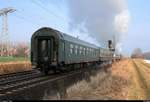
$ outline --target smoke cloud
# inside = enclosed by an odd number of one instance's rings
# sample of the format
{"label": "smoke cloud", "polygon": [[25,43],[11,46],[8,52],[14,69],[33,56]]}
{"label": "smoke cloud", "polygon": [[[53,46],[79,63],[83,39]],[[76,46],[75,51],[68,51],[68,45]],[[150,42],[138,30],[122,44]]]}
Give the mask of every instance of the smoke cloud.
{"label": "smoke cloud", "polygon": [[116,45],[117,49],[121,51],[121,45],[122,45],[120,40],[122,35],[128,31],[128,27],[130,18],[129,12],[125,0],[68,0],[69,11],[70,21],[70,29],[77,29],[82,33],[86,33],[90,36],[94,38],[98,41],[101,46],[106,47],[107,45],[107,41],[111,39],[112,41],[115,38]]}

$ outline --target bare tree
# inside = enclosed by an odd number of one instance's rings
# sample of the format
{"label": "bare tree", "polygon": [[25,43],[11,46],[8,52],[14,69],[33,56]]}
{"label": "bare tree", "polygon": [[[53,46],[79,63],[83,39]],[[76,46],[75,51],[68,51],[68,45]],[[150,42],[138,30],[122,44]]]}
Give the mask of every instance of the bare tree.
{"label": "bare tree", "polygon": [[[11,42],[11,44],[9,45],[6,43],[0,43],[0,56],[3,57],[11,56],[16,57],[27,57],[25,58],[29,57],[30,53],[30,47],[28,43],[26,42]],[[9,49],[6,48],[9,46]]]}
{"label": "bare tree", "polygon": [[28,56],[28,53],[27,52],[29,49],[28,45],[25,43],[18,43],[15,48],[15,52],[14,50],[15,54],[15,56],[18,57],[24,57]]}
{"label": "bare tree", "polygon": [[134,48],[133,54],[132,52],[131,58],[143,58],[143,54],[141,49],[140,48],[136,48],[135,50]]}

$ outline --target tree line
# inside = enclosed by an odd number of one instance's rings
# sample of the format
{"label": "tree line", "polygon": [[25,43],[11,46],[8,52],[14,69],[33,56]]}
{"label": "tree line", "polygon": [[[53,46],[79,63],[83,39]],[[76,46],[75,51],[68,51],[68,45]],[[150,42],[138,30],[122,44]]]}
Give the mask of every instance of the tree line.
{"label": "tree line", "polygon": [[150,52],[145,53],[143,52],[142,51],[140,48],[136,48],[136,50],[135,48],[131,55],[131,58],[143,58],[150,59]]}
{"label": "tree line", "polygon": [[11,42],[12,43],[7,44],[9,43],[0,43],[0,56],[3,57],[10,57],[8,56],[17,57],[29,57],[30,53],[30,47],[28,43],[22,42],[15,43]]}

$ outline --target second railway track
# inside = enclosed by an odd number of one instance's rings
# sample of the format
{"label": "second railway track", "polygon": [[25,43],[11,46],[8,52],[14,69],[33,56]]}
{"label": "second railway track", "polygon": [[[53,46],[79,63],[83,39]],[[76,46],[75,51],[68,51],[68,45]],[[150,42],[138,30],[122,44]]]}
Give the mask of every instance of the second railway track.
{"label": "second railway track", "polygon": [[70,71],[69,73],[65,73],[55,74],[48,76],[42,76],[28,80],[24,80],[19,82],[17,80],[14,84],[14,82],[9,84],[6,84],[0,87],[0,98],[7,95],[14,93],[12,92],[17,92],[17,91],[32,87],[40,84],[52,81],[59,80],[59,79],[67,77],[77,73],[79,73],[82,71],[80,70],[76,71]]}
{"label": "second railway track", "polygon": [[6,75],[0,76],[0,87],[1,87],[8,84],[14,83],[18,81],[18,82],[23,80],[27,80],[38,77],[39,76],[41,76],[40,72],[37,71],[39,70],[30,70],[32,71],[27,71],[15,73],[8,75]]}
{"label": "second railway track", "polygon": [[[32,87],[48,82],[50,82],[58,80],[64,78],[80,73],[90,68],[84,68],[81,70],[76,70],[68,72],[62,73],[51,74],[48,76],[43,76],[40,72],[36,70],[32,70],[31,72],[22,72],[22,75],[21,73],[17,73],[12,75],[8,75],[6,76],[0,77],[0,99],[15,92],[17,92],[21,90],[26,90],[24,89]],[[100,67],[104,67],[107,65],[103,64],[105,65],[101,65]]]}

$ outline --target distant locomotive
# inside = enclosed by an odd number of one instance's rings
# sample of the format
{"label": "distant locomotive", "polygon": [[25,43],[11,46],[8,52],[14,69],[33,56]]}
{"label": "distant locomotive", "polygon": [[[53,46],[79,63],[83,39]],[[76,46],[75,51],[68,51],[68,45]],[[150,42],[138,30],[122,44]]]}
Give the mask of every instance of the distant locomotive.
{"label": "distant locomotive", "polygon": [[75,65],[83,66],[88,64],[91,63],[97,63],[108,62],[113,60],[113,56],[114,52],[113,50],[101,48],[97,46],[86,42],[68,35],[54,29],[50,28],[44,27],[35,32],[32,36],[31,41],[31,59],[32,65],[36,67],[41,69],[41,72],[43,72],[46,74],[48,74],[49,70],[57,71],[57,70],[61,71],[65,69],[63,68],[74,68]]}

